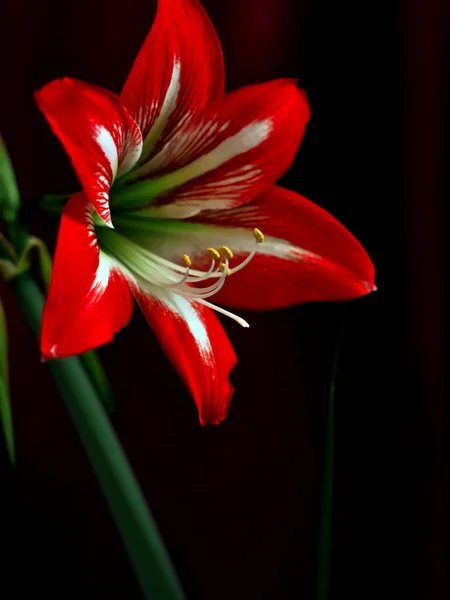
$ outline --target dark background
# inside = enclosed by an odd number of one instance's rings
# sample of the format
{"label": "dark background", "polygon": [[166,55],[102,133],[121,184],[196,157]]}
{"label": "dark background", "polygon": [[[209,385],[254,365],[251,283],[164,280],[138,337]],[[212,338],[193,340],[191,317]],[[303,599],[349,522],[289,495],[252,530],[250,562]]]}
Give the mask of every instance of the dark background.
{"label": "dark background", "polygon": [[[313,117],[297,159],[282,183],[324,206],[352,231],[368,251],[376,266],[378,293],[344,305],[307,305],[282,311],[242,314],[253,326],[246,332],[231,322],[224,323],[240,359],[232,377],[236,391],[228,419],[218,427],[200,428],[193,404],[137,310],[130,325],[101,353],[121,406],[114,423],[163,534],[189,600],[313,599],[322,458],[331,362],[342,325],[336,399],[336,434],[331,597],[432,599],[449,598],[448,448],[445,444],[443,337],[443,199],[450,183],[443,159],[449,144],[449,2],[434,0],[380,0],[376,2],[333,2],[310,0],[203,0],[223,43],[229,89],[279,76],[297,76],[310,99]],[[12,395],[18,466],[11,472],[4,457],[0,540],[8,555],[2,562],[2,576],[11,587],[5,598],[44,595],[47,599],[74,598],[89,594],[96,598],[138,600],[140,595],[127,559],[75,433],[26,325],[3,284],[0,291],[8,312],[11,344]],[[38,193],[75,190],[77,182],[64,152],[33,104],[32,92],[53,78],[69,75],[119,92],[154,15],[152,0],[39,2],[32,0],[1,0],[0,24],[1,88],[0,126],[14,163],[23,199],[29,203]],[[40,220],[33,229],[53,245],[57,224]]]}

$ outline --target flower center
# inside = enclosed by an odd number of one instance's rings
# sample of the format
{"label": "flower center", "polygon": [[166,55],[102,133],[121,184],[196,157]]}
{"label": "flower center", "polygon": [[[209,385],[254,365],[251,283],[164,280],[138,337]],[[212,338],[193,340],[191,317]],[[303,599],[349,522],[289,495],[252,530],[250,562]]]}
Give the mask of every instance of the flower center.
{"label": "flower center", "polygon": [[[210,265],[208,269],[202,269],[194,268],[190,256],[186,254],[180,257],[180,264],[163,257],[138,244],[115,229],[101,226],[97,226],[95,230],[101,251],[119,262],[130,277],[142,288],[151,293],[154,287],[160,288],[177,293],[208,306],[219,312],[228,316],[245,327],[249,326],[247,322],[234,314],[208,302],[207,299],[214,295],[224,286],[226,279],[246,267],[255,255],[258,247],[264,240],[264,236],[259,229],[253,229],[255,244],[252,250],[244,260],[235,266],[231,266],[230,262],[233,258],[233,252],[227,245],[219,248],[206,248],[205,253],[210,259]],[[196,285],[210,282],[210,284],[201,288]]]}

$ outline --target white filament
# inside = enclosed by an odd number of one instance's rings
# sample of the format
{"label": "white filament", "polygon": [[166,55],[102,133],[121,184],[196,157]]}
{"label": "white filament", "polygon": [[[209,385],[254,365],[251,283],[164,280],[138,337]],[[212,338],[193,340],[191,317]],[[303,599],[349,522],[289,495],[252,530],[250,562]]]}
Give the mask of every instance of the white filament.
{"label": "white filament", "polygon": [[[192,269],[190,265],[184,267],[158,255],[153,252],[142,247],[114,231],[115,243],[110,246],[108,238],[104,239],[104,250],[120,261],[127,270],[143,287],[154,286],[172,291],[186,298],[200,303],[231,318],[244,327],[249,327],[248,323],[237,315],[208,302],[206,299],[218,293],[225,284],[227,277],[241,270],[250,263],[256,252],[258,245],[257,240],[253,249],[243,262],[230,269],[228,258],[222,254],[221,262],[213,256],[210,267],[206,270]],[[195,287],[195,284],[208,280],[216,280],[212,284],[206,287]]]}

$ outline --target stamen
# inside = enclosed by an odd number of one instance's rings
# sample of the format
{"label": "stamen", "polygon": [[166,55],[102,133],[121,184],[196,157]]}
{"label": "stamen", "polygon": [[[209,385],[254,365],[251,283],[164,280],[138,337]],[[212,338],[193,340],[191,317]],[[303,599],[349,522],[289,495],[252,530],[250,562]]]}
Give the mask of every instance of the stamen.
{"label": "stamen", "polygon": [[260,242],[256,241],[253,249],[250,254],[246,257],[246,259],[237,266],[231,269],[231,274],[238,272],[248,265],[255,255],[259,244]]}
{"label": "stamen", "polygon": [[231,275],[231,270],[227,263],[220,263],[219,267],[219,271],[222,273],[226,273],[226,276]]}
{"label": "stamen", "polygon": [[204,298],[209,297],[217,293],[223,286],[228,275],[229,268],[228,267],[228,261],[226,261],[220,277],[217,282],[212,285],[208,287],[200,288],[194,288],[190,287],[185,293],[191,297],[200,298]]}
{"label": "stamen", "polygon": [[184,284],[187,280],[189,276],[190,268],[191,264],[192,264],[190,259],[188,255],[183,255],[182,259],[184,263],[186,266],[186,271],[183,277],[177,282],[166,284],[166,287],[171,288],[179,287],[180,286]]}
{"label": "stamen", "polygon": [[182,256],[182,260],[185,266],[189,268],[192,264],[191,260],[189,256],[185,254],[185,255]]}
{"label": "stamen", "polygon": [[221,256],[219,252],[214,248],[207,248],[206,251],[207,254],[211,257],[216,260],[220,260]]}
{"label": "stamen", "polygon": [[188,279],[188,282],[191,283],[203,281],[209,279],[213,274],[216,269],[215,266],[215,261],[213,260],[210,267],[208,271],[203,274],[199,276],[193,276]]}
{"label": "stamen", "polygon": [[256,227],[253,231],[253,235],[255,239],[258,243],[263,243],[265,238],[264,239],[264,234],[258,229]]}
{"label": "stamen", "polygon": [[219,249],[219,251],[220,255],[223,260],[227,259],[229,260],[233,258],[233,252],[226,246],[221,246]]}
{"label": "stamen", "polygon": [[250,327],[249,323],[242,318],[214,304],[202,299],[196,300],[203,305],[208,307],[230,318],[235,321],[243,327],[247,328]]}
{"label": "stamen", "polygon": [[[212,259],[208,270],[192,269],[192,261],[189,255],[185,254],[181,257],[182,266],[155,253],[138,244],[115,230],[110,230],[102,227],[97,230],[97,238],[103,251],[122,262],[123,266],[144,286],[154,286],[173,291],[213,309],[229,317],[244,327],[249,327],[248,323],[240,317],[228,311],[206,301],[206,299],[218,293],[224,285],[227,278],[246,267],[255,255],[259,244],[264,242],[264,234],[258,229],[254,229],[253,234],[255,245],[247,257],[237,266],[230,268],[229,261],[235,256],[229,246],[222,246],[218,249],[211,247],[206,249],[206,254]],[[196,284],[210,279],[216,280],[210,286],[196,288]]]}

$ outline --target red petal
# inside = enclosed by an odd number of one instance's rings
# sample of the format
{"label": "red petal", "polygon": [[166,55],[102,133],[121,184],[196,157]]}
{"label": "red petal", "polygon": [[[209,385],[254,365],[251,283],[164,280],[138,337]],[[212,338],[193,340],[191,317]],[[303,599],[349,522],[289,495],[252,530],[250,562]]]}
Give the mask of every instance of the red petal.
{"label": "red petal", "polygon": [[228,380],[229,374],[236,364],[236,356],[227,336],[213,311],[180,295],[160,290],[152,296],[136,290],[135,295],[148,321],[164,350],[192,395],[198,409],[201,424],[218,424],[226,417],[233,392],[233,388]]}
{"label": "red petal", "polygon": [[66,78],[51,82],[35,94],[37,103],[47,118],[53,130],[64,145],[71,158],[86,194],[99,214],[105,222],[110,223],[108,195],[111,184],[117,174],[121,175],[131,169],[139,158],[142,150],[142,137],[137,125],[115,95],[100,88],[70,79]]}
{"label": "red petal", "polygon": [[108,258],[100,253],[92,225],[94,210],[82,192],[72,198],[66,206],[61,221],[50,289],[44,309],[41,337],[41,350],[44,358],[61,358],[80,353],[111,341],[115,333],[128,322],[132,311],[132,297],[127,283]]}
{"label": "red petal", "polygon": [[[249,264],[240,271],[228,277],[221,291],[209,299],[215,303],[246,309],[272,309],[312,301],[334,301],[355,298],[374,290],[374,267],[366,252],[352,234],[326,211],[298,194],[273,185],[270,190],[248,204],[231,210],[206,212],[191,221],[164,221],[160,228],[161,233],[155,228],[146,242],[151,250],[175,262],[184,254],[189,254],[194,268],[208,268],[210,260],[205,253],[205,248],[227,246],[233,251],[234,257],[230,262],[230,267],[235,267],[248,256],[256,244],[251,231],[256,225],[265,235],[265,242],[257,246],[257,254]],[[201,285],[211,285],[210,280]]]}
{"label": "red petal", "polygon": [[137,57],[121,95],[122,100],[138,123],[145,139],[152,128],[156,127],[146,144],[146,150],[153,146],[164,129],[164,137],[168,136],[182,119],[199,111],[206,102],[223,95],[224,85],[224,69],[221,47],[215,31],[205,11],[197,0],[158,0],[158,8],[154,24]]}
{"label": "red petal", "polygon": [[305,94],[297,88],[293,80],[279,80],[243,88],[205,106],[202,112],[183,127],[156,156],[142,166],[133,174],[133,178],[156,176],[155,180],[145,181],[130,189],[130,194],[135,194],[140,185],[146,195],[151,188],[152,196],[176,188],[169,197],[162,198],[161,203],[198,210],[231,208],[248,201],[261,193],[288,169],[302,139],[310,114]]}
{"label": "red petal", "polygon": [[[365,250],[351,233],[325,210],[296,193],[275,186],[254,202],[241,208],[211,216],[207,221],[219,226],[247,228],[247,236],[256,225],[264,234],[266,239],[258,248],[258,252],[250,264],[241,271],[229,277],[221,292],[214,297],[214,301],[237,308],[254,309],[271,309],[313,301],[337,301],[353,299],[374,290],[374,267]],[[237,256],[231,267],[246,256],[240,255],[236,247]],[[233,248],[234,236],[230,236],[228,244]],[[283,245],[277,247],[280,241]]]}

